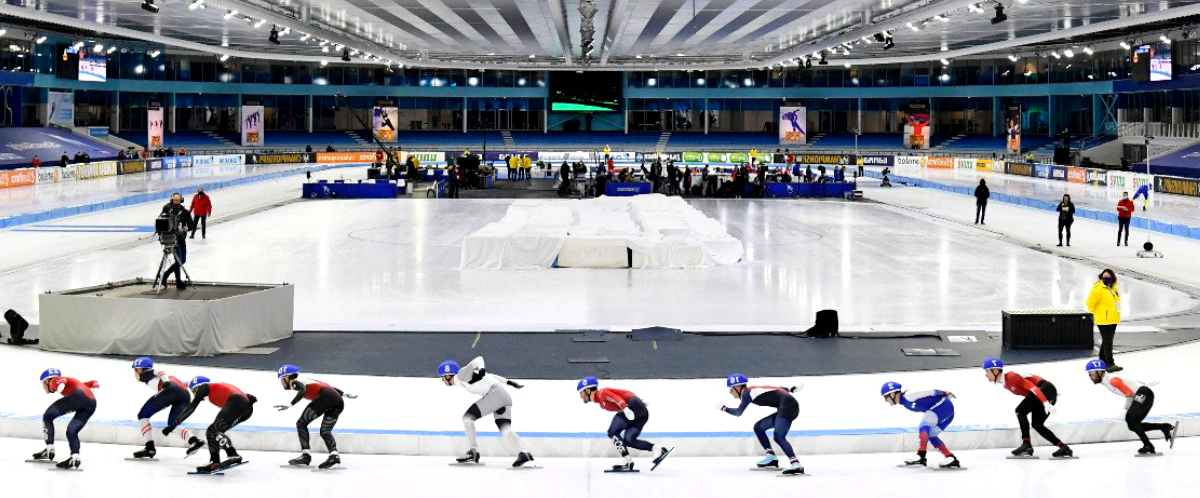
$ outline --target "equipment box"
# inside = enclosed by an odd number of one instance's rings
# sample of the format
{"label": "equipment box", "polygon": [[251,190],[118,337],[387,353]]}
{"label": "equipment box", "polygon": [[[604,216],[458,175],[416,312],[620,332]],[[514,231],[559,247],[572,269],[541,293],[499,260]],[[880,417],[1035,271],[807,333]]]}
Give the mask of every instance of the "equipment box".
{"label": "equipment box", "polygon": [[1090,312],[1052,310],[1037,310],[1033,311],[1002,311],[1002,334],[1003,346],[1008,349],[1027,349],[1090,350],[1094,347],[1093,318]]}

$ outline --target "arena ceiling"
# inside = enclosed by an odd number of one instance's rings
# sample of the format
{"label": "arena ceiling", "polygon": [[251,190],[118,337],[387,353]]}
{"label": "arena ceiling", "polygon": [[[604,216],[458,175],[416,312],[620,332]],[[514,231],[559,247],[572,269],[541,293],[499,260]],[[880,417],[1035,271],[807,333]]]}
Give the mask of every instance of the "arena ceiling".
{"label": "arena ceiling", "polygon": [[[353,53],[352,61],[429,67],[563,69],[740,68],[803,64],[804,58],[823,51],[828,63],[861,65],[922,61],[1016,51],[1035,45],[1062,43],[1103,33],[1130,33],[1145,25],[1158,29],[1200,15],[1200,0],[1129,1],[1120,0],[793,0],[2,0],[0,14],[60,28],[59,33],[77,29],[230,57],[341,62],[343,47]],[[582,55],[581,27],[594,30],[594,48],[586,59]],[[886,50],[875,34],[887,32],[895,45]],[[1008,20],[993,24],[997,5],[1003,6]],[[279,31],[278,46],[267,41],[273,25]],[[142,6],[150,1],[160,10],[153,14]],[[594,6],[590,22],[584,14]]]}

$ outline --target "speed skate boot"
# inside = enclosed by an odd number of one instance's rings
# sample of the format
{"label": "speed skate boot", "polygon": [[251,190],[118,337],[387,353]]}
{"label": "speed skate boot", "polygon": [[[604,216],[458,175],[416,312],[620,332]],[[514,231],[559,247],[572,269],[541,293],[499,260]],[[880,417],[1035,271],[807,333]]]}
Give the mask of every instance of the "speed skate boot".
{"label": "speed skate boot", "polygon": [[217,472],[221,467],[221,462],[217,461],[212,461],[208,463],[197,467],[196,471],[200,473],[210,473]]}
{"label": "speed skate boot", "polygon": [[476,449],[472,448],[463,456],[456,459],[456,462],[462,464],[470,464],[479,463],[480,455]]}
{"label": "speed skate boot", "polygon": [[328,456],[327,460],[320,464],[318,468],[322,470],[328,470],[340,465],[341,463],[339,454],[333,453]]}
{"label": "speed skate boot", "polygon": [[1052,455],[1055,458],[1069,458],[1073,457],[1073,452],[1070,447],[1064,444],[1064,445],[1058,448]]}
{"label": "speed skate boot", "polygon": [[238,465],[242,463],[243,459],[240,455],[233,454],[228,456],[225,460],[220,463],[220,468],[223,469]]}
{"label": "speed skate boot", "polygon": [[908,460],[904,462],[904,465],[912,467],[917,466],[927,466],[926,451],[922,450],[917,452],[918,458],[915,460]]}
{"label": "speed skate boot", "polygon": [[1179,421],[1175,421],[1172,425],[1170,429],[1163,429],[1164,436],[1166,440],[1169,444],[1169,448],[1173,449],[1179,425]]}
{"label": "speed skate boot", "polygon": [[55,453],[53,447],[49,447],[41,451],[32,455],[33,460],[46,461],[53,461],[55,457]]}
{"label": "speed skate boot", "polygon": [[631,459],[627,459],[624,463],[612,466],[612,470],[617,472],[628,471],[634,471],[634,463]]}
{"label": "speed skate boot", "polygon": [[757,468],[779,468],[779,461],[775,454],[767,454],[764,458],[756,463]]}
{"label": "speed skate boot", "polygon": [[66,470],[71,469],[76,469],[80,466],[81,462],[77,455],[71,455],[70,457],[56,464],[57,468]]}
{"label": "speed skate boot", "polygon": [[661,446],[660,449],[659,455],[654,458],[653,462],[652,471],[658,467],[669,455],[673,451],[674,447],[669,447]]}
{"label": "speed skate boot", "polygon": [[805,469],[801,466],[799,462],[791,462],[789,466],[781,472],[784,475],[788,475],[803,474]]}
{"label": "speed skate boot", "polygon": [[189,457],[197,452],[205,446],[205,441],[202,440],[195,436],[191,436],[188,441],[189,446],[186,452],[185,458]]}
{"label": "speed skate boot", "polygon": [[516,461],[511,466],[515,468],[523,466],[524,464],[534,460],[533,456],[530,453],[522,451],[519,454]]}
{"label": "speed skate boot", "polygon": [[1012,450],[1011,454],[1015,457],[1031,457],[1034,453],[1034,449],[1029,441],[1024,441],[1017,449]]}
{"label": "speed skate boot", "polygon": [[953,454],[947,456],[947,458],[939,464],[939,467],[943,469],[961,468],[961,464]]}
{"label": "speed skate boot", "polygon": [[151,442],[147,442],[144,448],[133,453],[133,458],[140,459],[150,459],[155,457],[156,453],[156,449],[154,444],[151,440]]}
{"label": "speed skate boot", "polygon": [[310,465],[311,461],[311,455],[307,452],[303,452],[299,457],[289,460],[288,464],[292,466],[306,466]]}
{"label": "speed skate boot", "polygon": [[1156,451],[1154,447],[1150,445],[1145,445],[1136,452],[1140,455],[1152,455],[1156,453]]}

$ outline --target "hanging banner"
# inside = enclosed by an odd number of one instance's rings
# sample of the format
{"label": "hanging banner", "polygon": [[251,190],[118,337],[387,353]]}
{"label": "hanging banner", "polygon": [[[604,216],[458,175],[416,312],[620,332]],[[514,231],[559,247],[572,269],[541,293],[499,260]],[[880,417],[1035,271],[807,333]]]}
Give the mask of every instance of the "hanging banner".
{"label": "hanging banner", "polygon": [[779,144],[800,145],[806,144],[806,107],[801,107],[784,106],[780,107],[779,132]]}
{"label": "hanging banner", "polygon": [[1007,134],[1007,151],[1011,153],[1020,153],[1021,149],[1021,128],[1022,116],[1020,106],[1009,106],[1007,112],[1006,126]]}
{"label": "hanging banner", "polygon": [[243,105],[241,109],[241,145],[244,147],[256,147],[264,145],[264,107],[260,105]]}
{"label": "hanging banner", "polygon": [[147,107],[147,114],[148,133],[147,148],[150,150],[155,150],[163,148],[164,127],[163,110],[161,107]]}
{"label": "hanging banner", "polygon": [[52,124],[67,127],[74,127],[74,92],[61,92],[49,91],[49,97],[47,118],[48,124]]}
{"label": "hanging banner", "polygon": [[926,104],[907,104],[903,108],[905,116],[904,135],[903,145],[905,149],[928,149],[930,146],[930,142],[932,130],[931,117],[931,113]]}
{"label": "hanging banner", "polygon": [[398,139],[395,124],[398,120],[398,107],[374,107],[372,115],[372,127],[377,139],[381,142],[396,142]]}

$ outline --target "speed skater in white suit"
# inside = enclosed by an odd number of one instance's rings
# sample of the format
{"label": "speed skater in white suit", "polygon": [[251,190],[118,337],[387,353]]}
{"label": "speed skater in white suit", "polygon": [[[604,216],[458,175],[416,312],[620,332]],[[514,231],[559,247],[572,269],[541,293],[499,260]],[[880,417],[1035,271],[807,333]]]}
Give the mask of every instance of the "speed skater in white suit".
{"label": "speed skater in white suit", "polygon": [[501,442],[510,449],[516,448],[518,452],[517,460],[513,462],[512,467],[520,467],[533,460],[533,456],[524,449],[518,436],[511,428],[512,410],[512,398],[505,386],[521,389],[523,385],[498,375],[487,373],[483,357],[476,357],[464,367],[460,368],[458,364],[452,361],[445,361],[438,366],[438,374],[447,386],[457,384],[469,392],[481,396],[464,414],[462,419],[469,447],[465,456],[455,459],[460,463],[478,463],[480,459],[477,444],[475,421],[489,414],[494,414],[495,422],[501,434]]}

